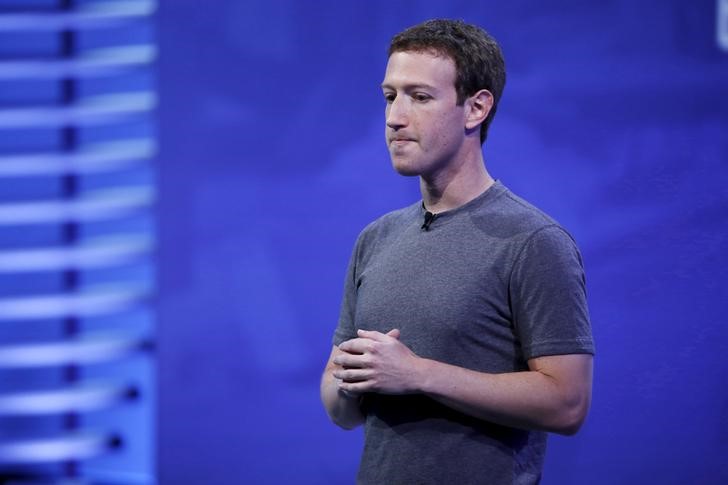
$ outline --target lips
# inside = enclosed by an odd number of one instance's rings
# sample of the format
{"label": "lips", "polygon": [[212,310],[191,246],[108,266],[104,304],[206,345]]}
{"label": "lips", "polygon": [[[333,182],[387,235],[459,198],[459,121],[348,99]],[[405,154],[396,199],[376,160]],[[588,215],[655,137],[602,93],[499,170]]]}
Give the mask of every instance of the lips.
{"label": "lips", "polygon": [[390,144],[395,144],[399,145],[404,144],[408,142],[412,142],[416,140],[406,137],[394,137],[390,139]]}

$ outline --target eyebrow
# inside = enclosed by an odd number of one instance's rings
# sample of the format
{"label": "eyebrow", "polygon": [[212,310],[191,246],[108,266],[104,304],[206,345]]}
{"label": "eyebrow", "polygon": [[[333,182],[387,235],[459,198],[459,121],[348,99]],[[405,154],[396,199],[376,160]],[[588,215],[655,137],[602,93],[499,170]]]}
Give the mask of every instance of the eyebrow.
{"label": "eyebrow", "polygon": [[[423,83],[415,83],[411,84],[405,84],[403,87],[404,90],[423,89],[436,90],[436,87]],[[394,86],[386,83],[382,83],[381,86],[382,89],[386,89],[397,90]]]}

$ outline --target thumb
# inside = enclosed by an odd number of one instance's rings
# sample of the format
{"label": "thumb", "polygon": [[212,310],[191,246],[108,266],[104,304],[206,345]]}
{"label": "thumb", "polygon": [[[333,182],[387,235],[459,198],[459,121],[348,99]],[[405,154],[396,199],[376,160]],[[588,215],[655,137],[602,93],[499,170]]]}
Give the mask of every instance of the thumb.
{"label": "thumb", "polygon": [[397,328],[391,330],[385,335],[392,337],[396,339],[399,339],[400,335],[400,333],[399,329],[395,329]]}

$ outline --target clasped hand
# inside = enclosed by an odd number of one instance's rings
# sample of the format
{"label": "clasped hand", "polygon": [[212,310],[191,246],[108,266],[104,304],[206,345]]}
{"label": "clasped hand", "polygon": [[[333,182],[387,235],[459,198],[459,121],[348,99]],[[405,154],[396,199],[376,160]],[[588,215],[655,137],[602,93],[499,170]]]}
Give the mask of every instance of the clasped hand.
{"label": "clasped hand", "polygon": [[341,343],[338,348],[341,352],[332,361],[340,367],[333,372],[334,377],[338,380],[339,389],[348,394],[359,394],[365,392],[376,392],[388,394],[404,394],[417,392],[417,364],[421,359],[399,340],[399,330],[395,329],[385,334],[375,331],[357,330],[358,337]]}

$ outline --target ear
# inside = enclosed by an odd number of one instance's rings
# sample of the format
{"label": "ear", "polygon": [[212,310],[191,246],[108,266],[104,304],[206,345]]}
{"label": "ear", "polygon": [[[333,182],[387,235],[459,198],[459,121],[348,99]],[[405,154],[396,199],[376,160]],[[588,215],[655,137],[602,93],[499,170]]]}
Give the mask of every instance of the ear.
{"label": "ear", "polygon": [[477,127],[484,122],[493,107],[494,101],[492,93],[487,90],[482,89],[467,99],[466,102],[467,109],[466,116],[466,129],[471,130]]}

